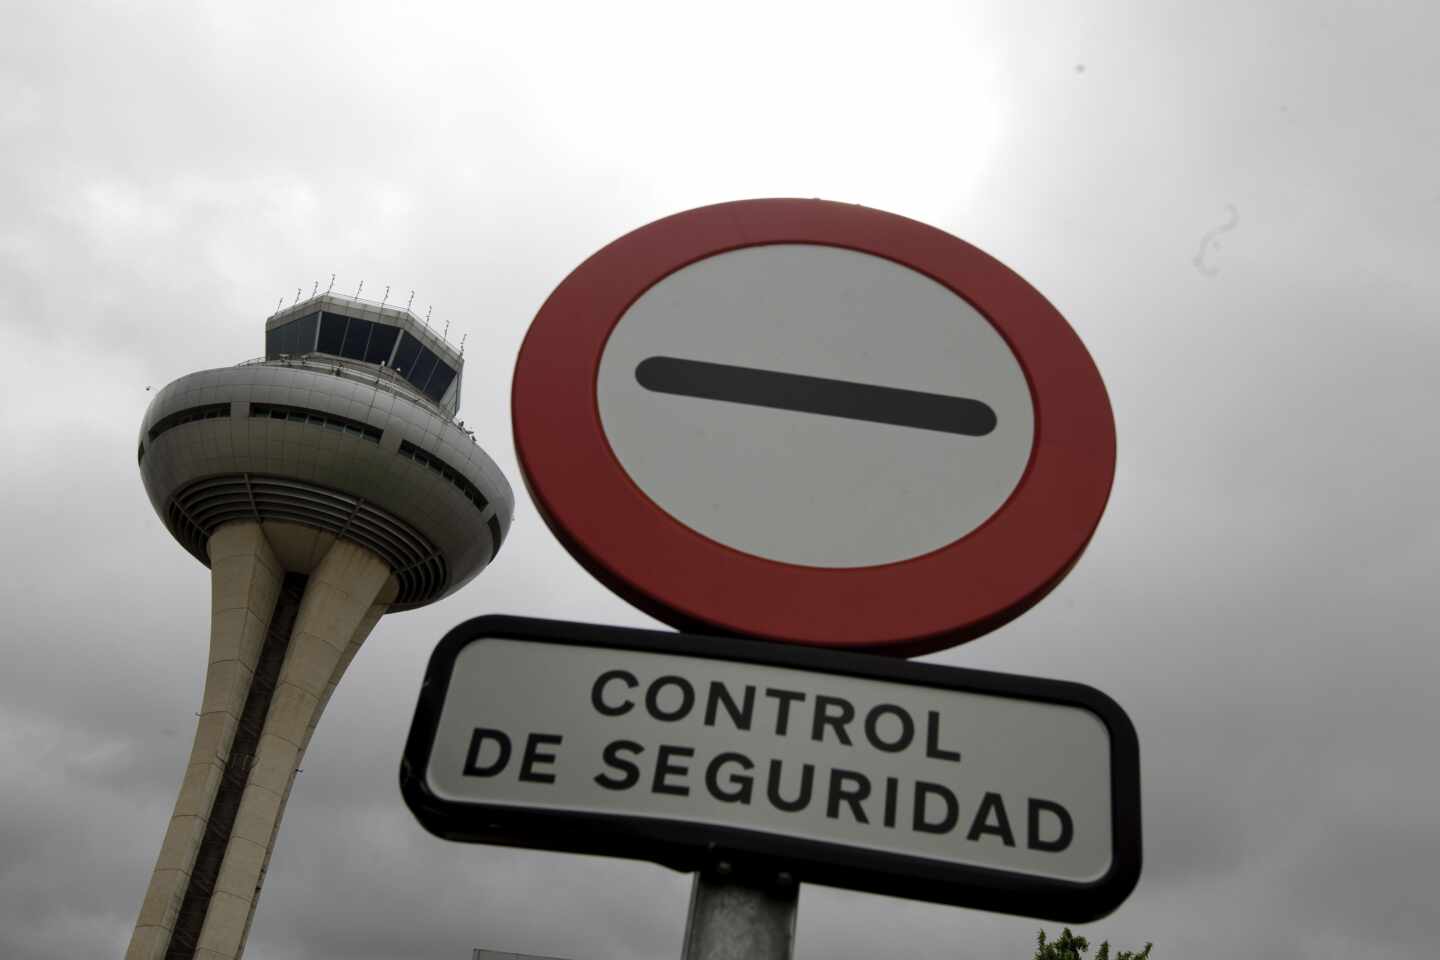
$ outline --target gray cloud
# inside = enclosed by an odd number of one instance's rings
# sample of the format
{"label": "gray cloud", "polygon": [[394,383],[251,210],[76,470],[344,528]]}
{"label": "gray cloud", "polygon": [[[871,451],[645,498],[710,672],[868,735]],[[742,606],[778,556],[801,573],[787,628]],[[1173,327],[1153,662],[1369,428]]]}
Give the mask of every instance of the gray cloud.
{"label": "gray cloud", "polygon": [[[1063,310],[1096,358],[1116,408],[1121,464],[1109,512],[1082,563],[1046,602],[993,635],[927,660],[1090,682],[1125,705],[1141,734],[1147,865],[1135,895],[1085,934],[1129,946],[1155,939],[1158,956],[1423,956],[1429,952],[1433,765],[1437,520],[1434,425],[1440,146],[1432,5],[1238,4],[966,9],[915,3],[894,10],[733,6],[705,15],[676,7],[528,9],[21,4],[0,42],[0,320],[8,364],[0,385],[7,625],[0,646],[0,955],[44,960],[122,952],[180,779],[203,674],[208,581],[153,517],[134,471],[135,433],[151,385],[260,354],[262,317],[311,283],[408,296],[467,341],[464,417],[519,489],[508,416],[510,370],[529,319],[557,282],[595,248],[647,221],[701,203],[761,195],[822,196],[894,210],[952,231],[1008,262]],[[425,835],[400,802],[395,771],[428,650],[458,620],[490,611],[628,625],[654,625],[580,572],[522,495],[512,536],[494,569],[441,606],[384,619],[335,697],[304,761],[251,936],[253,957],[464,957],[473,945],[579,958],[675,956],[689,880],[655,865],[447,843]],[[1025,955],[1039,922],[807,886],[802,894],[798,956]],[[1207,277],[1192,260],[1233,204],[1239,223],[1209,248]]]}

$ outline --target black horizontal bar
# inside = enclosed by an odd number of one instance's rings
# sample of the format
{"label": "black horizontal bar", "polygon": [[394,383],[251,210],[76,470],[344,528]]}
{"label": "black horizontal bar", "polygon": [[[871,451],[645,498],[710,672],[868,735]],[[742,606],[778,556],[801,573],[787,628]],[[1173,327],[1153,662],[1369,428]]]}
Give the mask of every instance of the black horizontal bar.
{"label": "black horizontal bar", "polygon": [[636,381],[644,388],[656,392],[780,409],[971,436],[984,436],[995,429],[996,413],[984,402],[972,399],[816,377],[655,355],[642,361],[636,368]]}

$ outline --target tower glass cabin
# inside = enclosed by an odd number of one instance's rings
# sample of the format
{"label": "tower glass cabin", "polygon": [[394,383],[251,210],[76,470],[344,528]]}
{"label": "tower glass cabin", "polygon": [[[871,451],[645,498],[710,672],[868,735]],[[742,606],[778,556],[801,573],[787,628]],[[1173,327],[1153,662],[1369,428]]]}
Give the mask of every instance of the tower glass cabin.
{"label": "tower glass cabin", "polygon": [[176,540],[210,569],[212,598],[209,653],[200,715],[186,771],[126,956],[128,960],[232,960],[242,954],[295,772],[321,713],[349,662],[382,614],[428,604],[459,589],[492,561],[509,529],[515,498],[501,471],[457,420],[464,358],[406,309],[324,293],[267,319],[264,358],[183,376],[158,392],[142,420],[137,452],[142,481],[157,513]]}

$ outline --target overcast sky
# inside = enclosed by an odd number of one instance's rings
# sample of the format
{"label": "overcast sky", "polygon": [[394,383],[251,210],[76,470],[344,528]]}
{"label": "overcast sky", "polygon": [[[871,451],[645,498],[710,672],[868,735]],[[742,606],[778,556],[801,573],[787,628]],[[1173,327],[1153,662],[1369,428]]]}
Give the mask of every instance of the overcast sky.
{"label": "overcast sky", "polygon": [[[766,196],[820,197],[891,210],[953,232],[1008,263],[1060,308],[1091,350],[1115,405],[1121,461],[1108,511],[1082,563],[1052,596],[1011,625],[931,661],[1088,682],[1120,701],[1140,732],[1146,866],[1135,894],[1085,934],[1131,946],[1155,940],[1158,958],[1432,957],[1440,921],[1437,600],[1440,244],[1440,7],[1428,2],[531,4],[10,3],[0,39],[0,331],[9,368],[0,383],[6,626],[0,644],[0,956],[26,960],[119,956],[128,940],[182,775],[206,661],[208,573],[167,534],[145,499],[135,465],[136,430],[153,386],[262,354],[265,315],[315,282],[414,303],[467,342],[463,416],[518,491],[512,535],[491,570],[446,602],[382,620],[330,704],[298,777],[247,951],[264,960],[467,958],[475,945],[583,960],[678,957],[689,877],[643,863],[445,843],[423,832],[401,801],[395,775],[426,657],[450,625],[490,612],[631,625],[656,625],[588,577],[555,541],[524,494],[510,439],[508,386],[519,342],[543,298],[584,258],[626,230],[710,202]],[[1028,957],[1038,921],[807,886],[801,894],[797,957]]]}

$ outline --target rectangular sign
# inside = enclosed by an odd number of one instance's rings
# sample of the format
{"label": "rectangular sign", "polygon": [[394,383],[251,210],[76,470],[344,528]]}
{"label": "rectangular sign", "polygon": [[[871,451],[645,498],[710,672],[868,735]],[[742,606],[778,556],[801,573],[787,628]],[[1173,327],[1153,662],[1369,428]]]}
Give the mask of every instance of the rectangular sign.
{"label": "rectangular sign", "polygon": [[798,880],[1071,922],[1091,921],[1113,910],[1134,888],[1140,868],[1138,749],[1134,729],[1118,705],[1098,691],[1077,684],[958,669],[805,647],[505,617],[482,617],[451,630],[431,658],[403,760],[400,783],[407,802],[425,828],[446,838],[649,859],[688,871],[720,861],[790,874]]}

